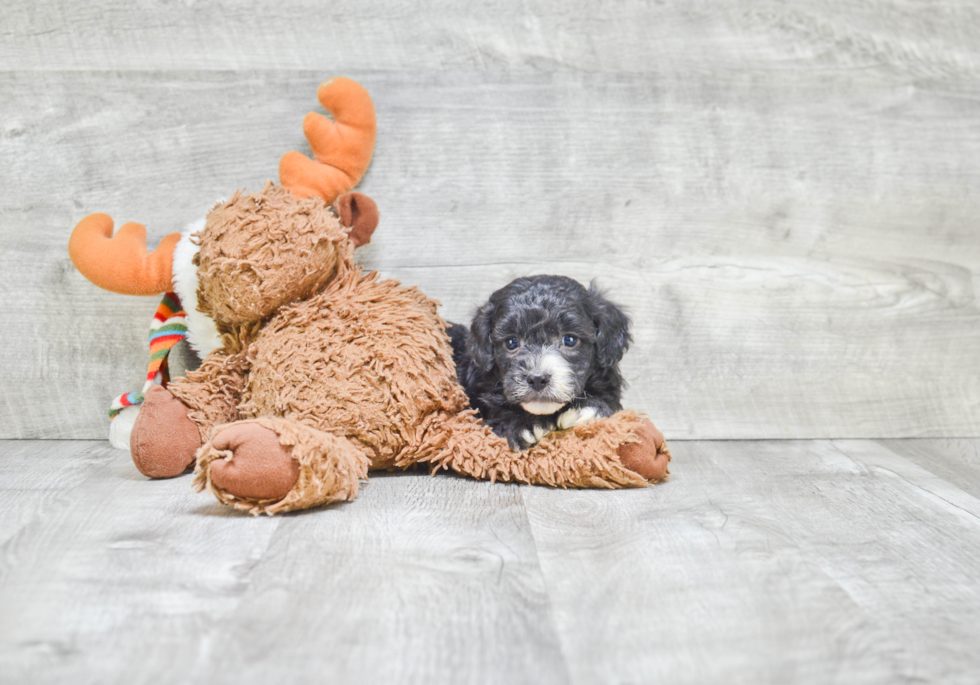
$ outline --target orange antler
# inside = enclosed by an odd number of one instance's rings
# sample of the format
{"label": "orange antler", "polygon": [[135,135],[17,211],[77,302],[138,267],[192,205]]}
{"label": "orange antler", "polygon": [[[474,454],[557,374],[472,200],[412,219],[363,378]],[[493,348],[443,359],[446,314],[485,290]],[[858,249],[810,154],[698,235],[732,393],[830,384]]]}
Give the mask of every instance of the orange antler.
{"label": "orange antler", "polygon": [[318,98],[321,104],[333,117],[333,121],[315,113],[309,113],[304,120],[304,131],[317,162],[297,152],[286,153],[280,160],[280,183],[299,198],[322,197],[329,205],[342,194],[354,188],[366,171],[372,157],[376,132],[375,112],[370,96],[361,85],[349,79],[337,77],[323,82],[318,89]]}
{"label": "orange antler", "polygon": [[165,236],[152,254],[147,251],[146,232],[144,225],[130,222],[122,226],[116,235],[112,236],[113,220],[109,215],[98,213],[87,216],[75,227],[69,241],[70,258],[78,270],[95,285],[113,292],[131,295],[149,295],[162,293],[171,289],[173,251],[181,236],[178,232]]}

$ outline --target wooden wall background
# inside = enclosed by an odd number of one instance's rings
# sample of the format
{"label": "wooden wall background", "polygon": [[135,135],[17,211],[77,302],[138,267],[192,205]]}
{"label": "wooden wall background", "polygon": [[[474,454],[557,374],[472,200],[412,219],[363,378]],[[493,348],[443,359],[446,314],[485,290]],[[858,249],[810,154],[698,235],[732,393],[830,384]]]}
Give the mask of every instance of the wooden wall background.
{"label": "wooden wall background", "polygon": [[552,271],[599,282],[632,311],[637,344],[625,359],[629,405],[648,412],[671,438],[980,437],[980,318],[976,298],[980,255],[980,6],[967,0],[654,2],[594,0],[464,3],[277,2],[8,0],[0,11],[0,167],[7,191],[0,196],[0,282],[3,340],[0,350],[0,438],[103,438],[109,398],[139,386],[146,365],[145,332],[157,298],[128,298],[99,291],[72,268],[65,247],[73,224],[92,211],[146,223],[153,241],[199,216],[218,198],[274,177],[281,152],[307,149],[299,126],[321,79],[338,74],[359,79],[375,97],[380,133],[374,163],[361,187],[382,207],[382,225],[361,260],[442,300],[446,319],[465,319],[492,290],[518,275]]}

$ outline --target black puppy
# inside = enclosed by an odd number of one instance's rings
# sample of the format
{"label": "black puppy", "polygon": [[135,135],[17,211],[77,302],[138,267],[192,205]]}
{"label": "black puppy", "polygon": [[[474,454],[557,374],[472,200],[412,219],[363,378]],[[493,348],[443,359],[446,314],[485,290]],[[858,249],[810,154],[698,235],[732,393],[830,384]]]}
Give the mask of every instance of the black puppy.
{"label": "black puppy", "polygon": [[492,294],[488,302],[479,308],[469,330],[456,323],[449,328],[459,380],[483,420],[496,434],[507,438],[512,449],[521,451],[537,443],[547,432],[564,429],[600,417],[606,417],[621,409],[621,394],[624,384],[618,364],[632,340],[629,330],[630,322],[622,310],[603,296],[594,285],[587,289],[570,278],[559,276],[537,276],[518,279]]}

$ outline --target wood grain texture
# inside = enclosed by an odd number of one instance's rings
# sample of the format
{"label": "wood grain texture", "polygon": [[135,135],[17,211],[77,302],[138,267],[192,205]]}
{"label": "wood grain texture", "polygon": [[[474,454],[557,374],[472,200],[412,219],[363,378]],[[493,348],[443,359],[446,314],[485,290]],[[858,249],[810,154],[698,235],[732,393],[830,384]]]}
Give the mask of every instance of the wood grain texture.
{"label": "wood grain texture", "polygon": [[737,70],[747,64],[778,68],[790,62],[862,68],[896,65],[929,75],[980,69],[974,30],[980,20],[980,10],[969,2],[945,0],[923,4],[896,1],[785,3],[774,0],[738,1],[719,6],[713,3],[577,0],[567,2],[492,0],[475,5],[440,3],[416,5],[396,0],[367,3],[343,0],[326,7],[314,0],[286,0],[272,4],[219,2],[211,0],[154,3],[107,0],[82,5],[66,0],[10,0],[4,10],[5,39],[0,46],[0,65],[31,69],[200,70],[308,69],[313,65],[329,65],[336,69],[416,73],[437,70],[478,71],[592,71],[657,74],[667,70]]}
{"label": "wood grain texture", "polygon": [[279,681],[349,683],[788,683],[974,682],[980,663],[974,640],[980,612],[980,498],[902,454],[931,452],[926,464],[960,461],[959,478],[980,479],[980,467],[962,455],[976,455],[980,441],[840,441],[674,442],[671,481],[643,491],[570,491],[477,482],[446,475],[398,474],[374,476],[354,503],[274,518],[254,518],[220,507],[209,495],[193,493],[188,477],[152,482],[138,475],[126,455],[94,441],[0,441],[0,683],[243,683]]}
{"label": "wood grain texture", "polygon": [[627,404],[650,414],[670,438],[968,437],[980,435],[980,315],[976,303],[980,169],[980,25],[975,7],[965,3],[813,3],[805,8],[741,1],[722,9],[685,3],[509,3],[420,11],[394,1],[376,6],[342,4],[329,14],[292,0],[261,10],[206,1],[185,4],[17,2],[6,8],[0,60],[0,163],[12,188],[0,200],[0,280],[9,344],[0,351],[0,437],[104,437],[108,400],[139,385],[145,365],[144,336],[155,302],[99,292],[72,269],[64,250],[71,226],[90,211],[145,222],[153,239],[180,228],[237,187],[255,188],[273,176],[282,151],[305,148],[299,124],[322,77],[340,72],[361,80],[376,98],[380,134],[374,162],[361,188],[381,205],[382,227],[360,257],[367,266],[416,285],[443,302],[446,318],[463,321],[490,292],[516,276],[550,271],[599,282],[633,313],[636,343],[626,358]]}
{"label": "wood grain texture", "polygon": [[574,682],[785,683],[971,682],[976,676],[975,625],[980,615],[980,589],[974,575],[980,556],[979,500],[875,443],[858,441],[680,443],[675,446],[674,476],[668,485],[647,491],[614,493],[609,497],[536,489],[525,490],[529,516]]}
{"label": "wood grain texture", "polygon": [[980,444],[975,440],[951,439],[924,439],[920,440],[881,440],[881,444],[891,451],[975,497],[980,498]]}
{"label": "wood grain texture", "polygon": [[192,492],[187,478],[150,482],[136,472],[127,454],[92,442],[14,442],[1,445],[4,474],[1,486],[5,511],[12,511],[21,526],[6,529],[0,552],[0,603],[4,608],[0,628],[0,682],[156,682],[162,674],[178,683],[207,650],[208,630],[232,608],[248,584],[242,580],[265,548],[281,520],[254,520],[243,526],[238,517]]}
{"label": "wood grain texture", "polygon": [[[313,671],[322,682],[369,683],[568,683],[568,676],[519,488],[454,478],[395,474],[374,476],[365,489],[365,507],[346,506],[290,519],[250,575],[249,589],[214,641],[214,658],[200,673],[200,682],[276,681],[291,672],[300,682]],[[315,653],[316,667],[308,663]]]}
{"label": "wood grain texture", "polygon": [[117,682],[232,683],[277,681],[447,683],[563,683],[568,681],[519,488],[448,477],[433,478],[425,474],[379,475],[364,486],[356,506],[344,506],[271,519],[242,516],[191,490],[189,477],[150,482],[135,472],[127,454],[91,442],[1,442],[0,615],[0,682]]}

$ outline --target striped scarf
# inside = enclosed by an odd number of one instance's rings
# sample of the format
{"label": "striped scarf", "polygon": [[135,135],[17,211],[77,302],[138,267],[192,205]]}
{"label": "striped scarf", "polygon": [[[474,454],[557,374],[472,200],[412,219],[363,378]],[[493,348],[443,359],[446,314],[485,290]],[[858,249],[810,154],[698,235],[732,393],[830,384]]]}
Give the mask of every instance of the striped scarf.
{"label": "striped scarf", "polygon": [[110,419],[114,418],[126,407],[137,405],[143,402],[145,394],[154,383],[166,387],[170,379],[168,360],[168,356],[173,346],[187,337],[186,315],[179,299],[175,293],[170,292],[165,294],[152,320],[149,334],[150,360],[145,384],[139,393],[133,392],[126,393],[113,400],[109,412]]}

